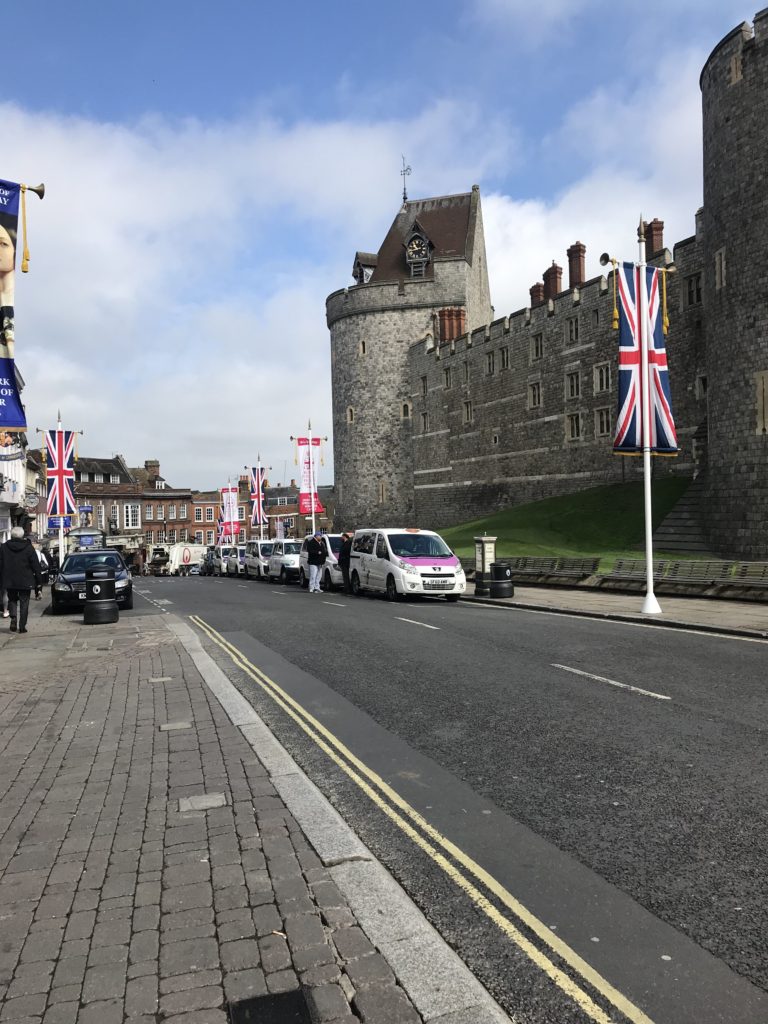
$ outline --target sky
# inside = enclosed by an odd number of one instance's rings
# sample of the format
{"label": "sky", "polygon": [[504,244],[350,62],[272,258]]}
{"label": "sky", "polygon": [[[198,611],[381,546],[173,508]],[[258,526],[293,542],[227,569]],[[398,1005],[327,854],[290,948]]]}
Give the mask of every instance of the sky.
{"label": "sky", "polygon": [[34,6],[4,3],[4,98],[0,100],[0,179],[47,186],[44,202],[28,196],[30,271],[16,282],[16,359],[23,378],[30,443],[61,414],[65,428],[83,430],[78,452],[95,458],[120,453],[132,467],[156,457],[170,485],[205,489],[221,486],[260,455],[273,485],[297,476],[291,436],[311,430],[328,438],[319,483],[333,480],[329,333],[325,321],[325,296],[349,284],[355,251],[377,251],[402,202],[402,157],[412,169],[406,185],[412,199],[481,189],[492,300],[497,319],[527,305],[529,289],[554,259],[567,271],[566,248],[578,239],[587,246],[587,276],[598,275],[600,252],[634,259],[638,219],[663,219],[667,246],[694,233],[696,209],[702,204],[700,70],[718,40],[760,8],[737,0],[648,0],[643,4],[589,0],[390,0],[385,4],[295,2],[279,6],[255,0],[135,0],[130,4],[44,0]]}

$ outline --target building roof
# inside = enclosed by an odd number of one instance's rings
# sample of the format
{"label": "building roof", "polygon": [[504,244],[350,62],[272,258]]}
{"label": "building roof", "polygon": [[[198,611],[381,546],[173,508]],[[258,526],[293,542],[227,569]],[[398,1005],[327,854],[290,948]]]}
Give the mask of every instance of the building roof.
{"label": "building roof", "polygon": [[474,188],[470,193],[404,202],[378,252],[377,263],[370,280],[372,284],[397,281],[410,277],[410,269],[405,257],[405,242],[414,229],[422,231],[431,244],[431,257],[426,269],[425,278],[433,278],[433,264],[435,260],[465,257],[471,261],[470,243],[472,214],[475,212],[479,191]]}
{"label": "building roof", "polygon": [[75,464],[76,477],[84,472],[90,474],[101,473],[108,482],[111,475],[118,475],[121,483],[136,483],[137,479],[128,468],[121,455],[116,455],[109,458],[96,458],[84,456],[79,456]]}

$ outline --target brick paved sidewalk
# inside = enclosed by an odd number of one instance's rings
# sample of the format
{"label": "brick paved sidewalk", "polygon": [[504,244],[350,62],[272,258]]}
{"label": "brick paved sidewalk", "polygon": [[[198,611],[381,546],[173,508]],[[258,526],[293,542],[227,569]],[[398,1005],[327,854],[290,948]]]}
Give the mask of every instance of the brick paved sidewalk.
{"label": "brick paved sidewalk", "polygon": [[[33,618],[27,637],[0,635],[0,1022],[56,1024],[169,1021],[189,1024],[227,1022],[227,1004],[262,996],[264,1020],[408,1024],[421,1021],[386,963],[361,930],[340,893],[268,779],[263,765],[203,682],[189,655],[168,630],[166,615],[124,617],[116,626],[84,627],[71,619]],[[288,1002],[308,1008],[296,1017]],[[204,795],[210,809],[194,809]]]}

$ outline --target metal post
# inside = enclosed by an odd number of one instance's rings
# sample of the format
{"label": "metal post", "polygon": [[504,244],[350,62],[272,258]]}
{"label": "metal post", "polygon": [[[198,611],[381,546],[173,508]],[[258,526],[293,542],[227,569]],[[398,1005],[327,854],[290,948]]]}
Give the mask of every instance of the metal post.
{"label": "metal post", "polygon": [[641,351],[641,397],[645,522],[646,588],[646,593],[641,614],[656,615],[661,614],[662,610],[654,594],[653,566],[652,516],[651,471],[651,397],[648,349],[649,342],[648,335],[649,318],[646,270],[646,254],[645,227],[641,216],[638,231],[639,254],[636,283],[636,289],[639,294],[639,304]]}
{"label": "metal post", "polygon": [[[64,557],[64,517],[63,512],[67,510],[59,508],[59,561],[60,567],[63,563]],[[57,433],[62,431],[62,423],[61,423],[60,414],[57,420]]]}

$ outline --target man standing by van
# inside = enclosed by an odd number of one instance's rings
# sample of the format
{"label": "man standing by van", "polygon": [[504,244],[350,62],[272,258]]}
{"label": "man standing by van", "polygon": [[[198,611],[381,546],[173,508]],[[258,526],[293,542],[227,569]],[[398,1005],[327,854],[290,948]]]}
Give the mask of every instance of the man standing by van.
{"label": "man standing by van", "polygon": [[309,592],[314,593],[321,592],[320,581],[322,568],[326,560],[326,547],[321,531],[317,530],[314,535],[307,542],[306,548],[307,552],[307,558],[309,569]]}
{"label": "man standing by van", "polygon": [[345,531],[342,535],[342,542],[337,561],[343,577],[344,592],[347,594],[351,593],[350,576],[351,550],[352,550],[353,534]]}

